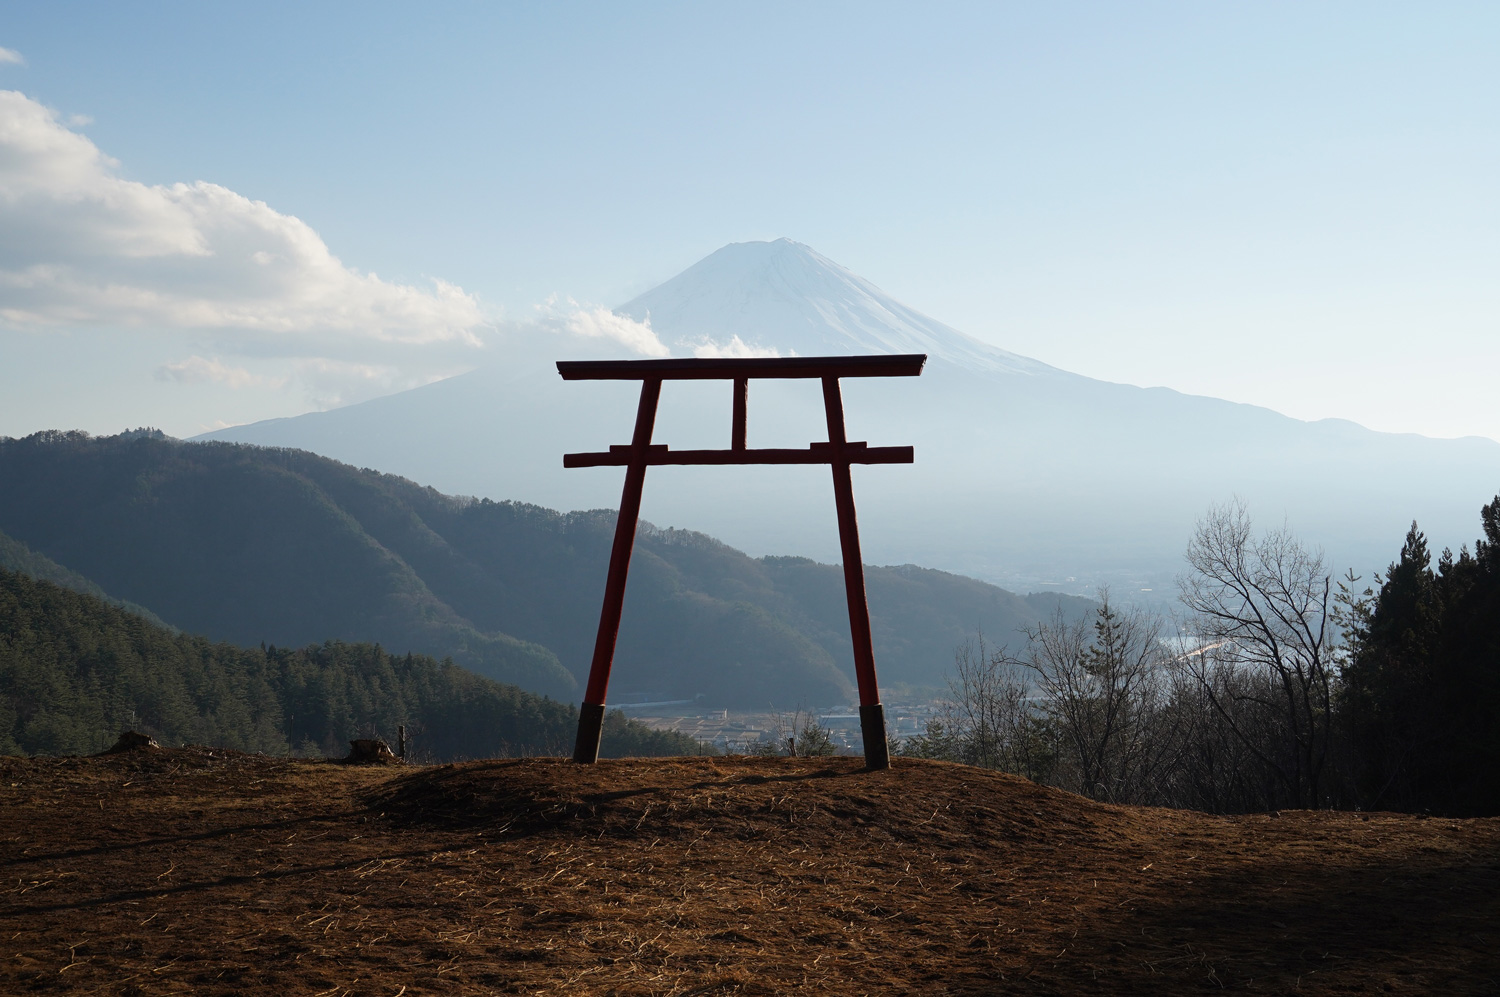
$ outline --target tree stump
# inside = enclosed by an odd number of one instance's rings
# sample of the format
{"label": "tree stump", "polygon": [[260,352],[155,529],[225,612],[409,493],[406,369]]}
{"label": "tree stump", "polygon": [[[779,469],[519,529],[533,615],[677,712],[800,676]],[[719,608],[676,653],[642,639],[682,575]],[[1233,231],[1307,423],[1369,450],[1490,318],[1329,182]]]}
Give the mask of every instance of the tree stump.
{"label": "tree stump", "polygon": [[387,743],[379,739],[356,739],[350,741],[351,751],[344,761],[350,764],[391,764],[400,761]]}
{"label": "tree stump", "polygon": [[140,748],[157,749],[162,747],[148,735],[132,730],[128,730],[121,733],[114,745],[103,753],[111,754],[124,752]]}

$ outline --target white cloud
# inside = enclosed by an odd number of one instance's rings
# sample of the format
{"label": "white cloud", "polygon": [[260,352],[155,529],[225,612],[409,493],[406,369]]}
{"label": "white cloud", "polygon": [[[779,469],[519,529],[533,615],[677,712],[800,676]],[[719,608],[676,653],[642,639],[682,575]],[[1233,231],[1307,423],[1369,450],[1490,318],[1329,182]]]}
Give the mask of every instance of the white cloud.
{"label": "white cloud", "polygon": [[466,367],[415,370],[406,364],[356,361],[319,357],[251,361],[264,369],[259,373],[243,365],[194,354],[184,360],[165,363],[154,371],[156,380],[186,385],[213,384],[232,390],[252,389],[286,393],[319,410],[330,409],[430,383],[466,371]]}
{"label": "white cloud", "polygon": [[69,116],[67,121],[70,126],[77,127],[87,126],[94,123],[94,119],[89,115],[76,113]]}
{"label": "white cloud", "polygon": [[261,337],[315,334],[323,339],[407,344],[478,343],[475,330],[484,322],[477,300],[460,288],[438,279],[427,289],[388,282],[345,266],[308,224],[213,183],[199,182],[152,186],[118,177],[115,163],[88,139],[59,123],[56,113],[17,91],[0,91],[0,321],[19,328],[132,326],[249,333]]}
{"label": "white cloud", "polygon": [[727,344],[718,344],[706,339],[699,343],[692,345],[694,356],[698,358],[735,358],[780,357],[778,349],[754,347],[747,344],[736,333]]}
{"label": "white cloud", "polygon": [[0,47],[0,64],[8,64],[25,65],[25,59],[16,51],[8,48]]}
{"label": "white cloud", "polygon": [[164,364],[156,369],[155,375],[158,380],[173,381],[184,383],[220,383],[232,389],[252,387],[265,387],[278,388],[285,384],[285,378],[273,378],[255,374],[242,366],[230,366],[216,358],[208,359],[194,354],[186,360]]}
{"label": "white cloud", "polygon": [[643,323],[618,315],[603,306],[585,306],[567,298],[566,309],[559,308],[558,300],[555,296],[537,309],[542,313],[544,325],[560,326],[567,333],[589,340],[607,340],[622,346],[634,353],[650,357],[667,357],[671,353],[651,328],[649,318]]}
{"label": "white cloud", "polygon": [[403,382],[399,367],[393,365],[334,360],[325,358],[313,358],[296,362],[294,375],[304,390],[308,401],[320,410],[335,408],[417,385]]}

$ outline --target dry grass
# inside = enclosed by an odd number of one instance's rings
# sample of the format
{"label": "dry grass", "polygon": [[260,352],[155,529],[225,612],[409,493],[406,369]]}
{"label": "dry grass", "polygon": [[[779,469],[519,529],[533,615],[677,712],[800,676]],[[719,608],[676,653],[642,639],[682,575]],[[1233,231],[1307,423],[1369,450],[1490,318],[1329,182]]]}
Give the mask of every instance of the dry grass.
{"label": "dry grass", "polygon": [[644,995],[1150,993],[1202,991],[1500,993],[1500,819],[1457,821],[1399,815],[1296,812],[1235,818],[1101,805],[1008,776],[944,764],[900,761],[887,773],[864,773],[856,760],[774,759],[629,760],[582,767],[558,759],[499,761],[427,768],[358,768],[185,748],[90,759],[0,759],[0,993],[385,995],[523,993]]}

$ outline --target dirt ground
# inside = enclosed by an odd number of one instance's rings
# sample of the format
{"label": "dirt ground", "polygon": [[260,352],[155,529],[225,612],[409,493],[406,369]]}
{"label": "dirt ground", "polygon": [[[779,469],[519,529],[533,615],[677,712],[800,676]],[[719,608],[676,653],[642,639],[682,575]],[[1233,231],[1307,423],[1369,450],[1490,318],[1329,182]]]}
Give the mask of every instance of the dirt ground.
{"label": "dirt ground", "polygon": [[589,767],[554,759],[490,761],[437,767],[345,766],[184,747],[86,759],[0,759],[0,993],[313,995],[538,994],[632,995],[1190,993],[1222,989],[1274,993],[1500,993],[1500,819],[1452,820],[1405,815],[1293,812],[1232,818],[1098,804],[1013,777],[954,765],[898,760],[889,772],[865,773],[857,759],[701,759],[612,761]]}

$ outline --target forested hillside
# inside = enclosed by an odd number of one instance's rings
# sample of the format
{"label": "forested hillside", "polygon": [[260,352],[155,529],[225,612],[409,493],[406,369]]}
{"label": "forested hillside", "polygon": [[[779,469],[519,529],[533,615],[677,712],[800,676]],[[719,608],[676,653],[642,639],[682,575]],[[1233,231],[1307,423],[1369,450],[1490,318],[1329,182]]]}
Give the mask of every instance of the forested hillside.
{"label": "forested hillside", "polygon": [[[588,667],[615,517],[612,511],[560,513],[530,505],[450,497],[397,477],[354,468],[306,452],[217,443],[188,444],[146,433],[95,439],[79,432],[0,440],[0,527],[33,549],[187,630],[242,644],[299,645],[328,639],[377,641],[386,647],[448,657],[480,674],[570,700]],[[753,559],[704,535],[642,525],[631,575],[611,694],[704,699],[713,705],[766,707],[839,703],[852,697],[852,666],[841,574],[836,567],[796,558]],[[909,567],[868,569],[868,588],[882,683],[941,686],[955,646],[979,629],[1001,643],[1054,611],[1057,596],[1020,597],[969,578]],[[1085,600],[1062,600],[1072,615],[1089,610]]]}
{"label": "forested hillside", "polygon": [[[127,727],[151,734],[164,744],[198,743],[276,754],[345,754],[352,737],[381,735],[392,739],[398,724],[408,725],[416,757],[431,760],[567,752],[576,730],[576,708],[474,675],[450,663],[415,654],[391,655],[377,645],[332,642],[301,648],[242,648],[168,630],[102,600],[0,568],[0,753],[78,754],[102,751]],[[692,754],[699,746],[685,737],[650,730],[616,712],[607,718],[603,746],[605,755]]]}
{"label": "forested hillside", "polygon": [[[82,434],[41,434],[22,440],[0,440],[0,528],[32,549],[87,577],[112,595],[144,606],[183,629],[244,645],[264,642],[293,647],[321,640],[373,641],[398,651],[412,650],[448,658],[480,674],[561,699],[573,699],[574,682],[550,651],[502,634],[480,632],[433,596],[415,570],[383,545],[335,496],[351,499],[379,531],[403,529],[404,508],[367,502],[359,489],[305,475],[283,453],[228,450],[215,453],[136,433],[93,441]],[[359,481],[360,472],[326,462],[332,477]]]}
{"label": "forested hillside", "polygon": [[90,595],[143,617],[156,625],[170,626],[145,607],[112,597],[92,581],[43,555],[36,552],[0,531],[0,568],[19,572],[33,578],[52,582],[64,588]]}

